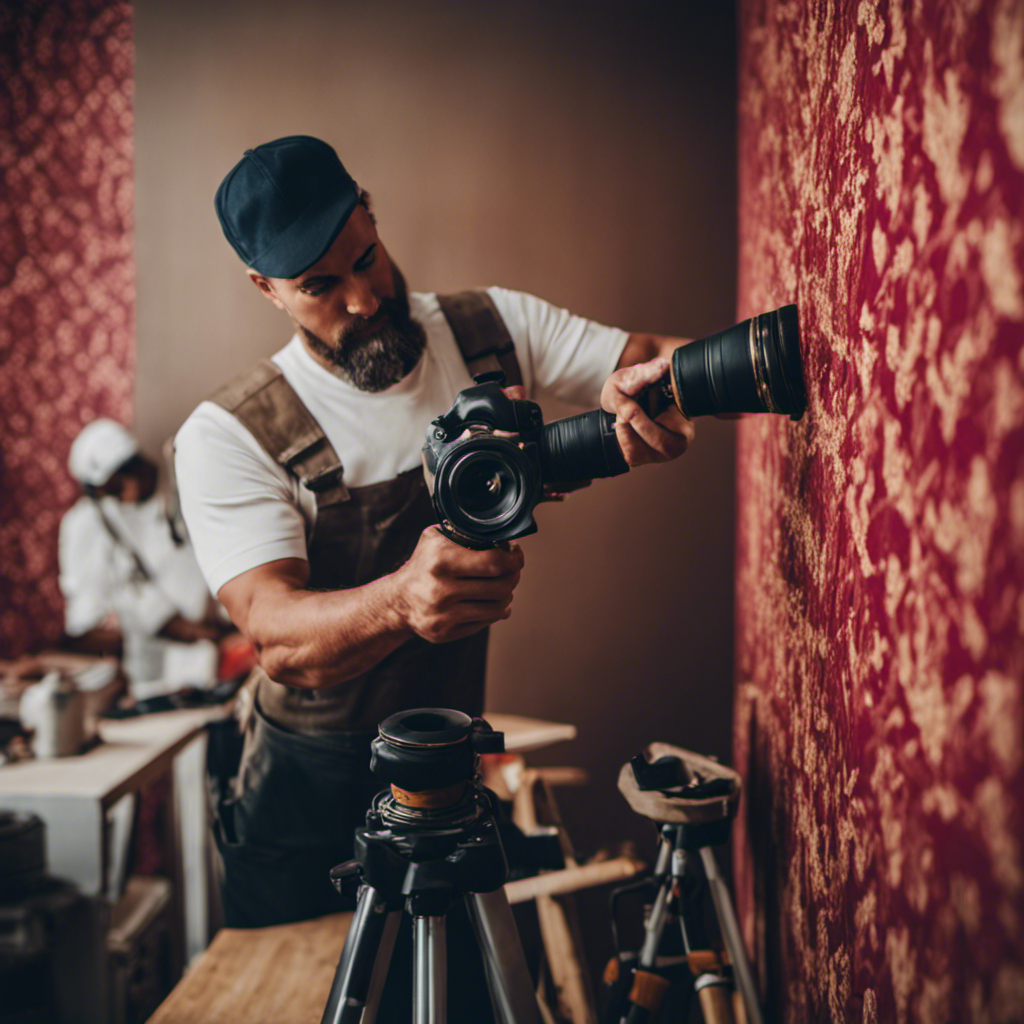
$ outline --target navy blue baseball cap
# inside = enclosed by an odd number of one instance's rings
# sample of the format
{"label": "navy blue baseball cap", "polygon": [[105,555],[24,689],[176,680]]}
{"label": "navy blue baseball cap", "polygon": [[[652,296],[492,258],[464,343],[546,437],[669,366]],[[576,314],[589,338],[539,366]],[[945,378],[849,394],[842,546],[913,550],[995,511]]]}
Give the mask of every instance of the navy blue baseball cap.
{"label": "navy blue baseball cap", "polygon": [[332,245],[358,203],[358,188],[329,144],[309,136],[299,135],[281,138],[249,149],[224,179],[216,192],[215,207],[226,238],[246,265],[268,277],[295,278],[320,259]]}

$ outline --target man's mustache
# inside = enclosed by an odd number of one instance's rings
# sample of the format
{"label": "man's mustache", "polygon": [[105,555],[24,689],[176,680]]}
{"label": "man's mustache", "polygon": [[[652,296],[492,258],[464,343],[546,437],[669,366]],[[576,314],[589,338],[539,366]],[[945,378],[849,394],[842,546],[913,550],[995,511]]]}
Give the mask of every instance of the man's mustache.
{"label": "man's mustache", "polygon": [[339,343],[343,346],[349,342],[369,340],[379,334],[382,329],[393,325],[393,319],[382,303],[377,312],[372,317],[360,317],[346,325],[339,338]]}
{"label": "man's mustache", "polygon": [[407,310],[400,300],[389,297],[381,300],[377,311],[371,317],[359,317],[346,325],[339,338],[339,345],[344,346],[351,341],[367,341],[378,335],[383,330],[388,328],[397,329],[408,319]]}

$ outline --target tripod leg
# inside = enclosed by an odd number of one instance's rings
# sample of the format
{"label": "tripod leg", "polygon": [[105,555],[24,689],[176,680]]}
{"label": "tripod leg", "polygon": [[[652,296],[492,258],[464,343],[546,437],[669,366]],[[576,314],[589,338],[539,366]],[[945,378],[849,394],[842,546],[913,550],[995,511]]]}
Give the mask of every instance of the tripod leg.
{"label": "tripod leg", "polygon": [[401,910],[389,911],[385,902],[371,886],[363,886],[320,1024],[357,1024],[374,1020],[380,995],[390,962],[396,932],[401,916]]}
{"label": "tripod leg", "polygon": [[735,1020],[731,999],[731,984],[727,977],[705,973],[696,979],[695,984],[705,1024],[734,1024]]}
{"label": "tripod leg", "polygon": [[447,1010],[446,999],[447,993],[446,919],[442,916],[422,916],[414,918],[414,955],[413,1024],[446,1024]]}
{"label": "tripod leg", "polygon": [[501,1024],[542,1024],[530,973],[510,906],[503,890],[499,889],[495,892],[466,894],[465,901],[483,958],[497,1017]]}
{"label": "tripod leg", "polygon": [[730,958],[749,1024],[763,1024],[759,1003],[751,969],[728,889],[718,871],[717,863],[711,847],[702,847],[700,852],[722,933]]}
{"label": "tripod leg", "polygon": [[659,1009],[669,987],[669,980],[655,971],[658,952],[669,913],[672,896],[673,879],[663,864],[666,859],[659,856],[658,864],[664,871],[654,903],[645,926],[645,936],[634,974],[633,983],[629,996],[629,1005],[621,1020],[626,1024],[646,1024]]}

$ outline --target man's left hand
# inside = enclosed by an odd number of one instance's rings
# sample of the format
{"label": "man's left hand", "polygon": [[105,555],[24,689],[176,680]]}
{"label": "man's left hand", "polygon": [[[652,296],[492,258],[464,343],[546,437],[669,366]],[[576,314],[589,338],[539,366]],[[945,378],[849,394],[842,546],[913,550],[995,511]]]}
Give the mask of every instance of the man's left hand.
{"label": "man's left hand", "polygon": [[635,396],[666,374],[669,369],[669,360],[662,355],[649,361],[617,369],[607,379],[602,389],[601,405],[604,410],[616,416],[615,429],[618,442],[624,456],[630,467],[669,461],[678,457],[685,452],[695,433],[693,423],[676,408],[671,408],[652,421],[635,400]]}

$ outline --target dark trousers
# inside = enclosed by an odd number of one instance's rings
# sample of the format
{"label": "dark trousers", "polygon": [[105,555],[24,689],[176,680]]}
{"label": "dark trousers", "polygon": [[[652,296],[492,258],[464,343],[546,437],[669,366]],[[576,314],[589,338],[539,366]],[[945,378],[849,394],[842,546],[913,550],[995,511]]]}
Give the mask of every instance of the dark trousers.
{"label": "dark trousers", "polygon": [[[214,833],[223,864],[222,896],[225,926],[236,928],[262,927],[313,918],[354,907],[336,891],[329,878],[330,868],[352,857],[354,829],[364,824],[371,798],[382,787],[369,771],[371,734],[341,733],[313,736],[290,733],[267,720],[257,708],[246,734],[235,781],[231,754],[222,740],[211,744],[210,782],[215,810]],[[482,963],[464,906],[457,900],[447,915],[449,992],[449,1020],[482,1023],[493,1020]],[[403,916],[378,1017],[381,1022],[411,1020],[412,922]]]}
{"label": "dark trousers", "polygon": [[256,708],[246,733],[236,780],[227,764],[214,773],[215,834],[224,869],[222,891],[225,925],[238,928],[259,927],[303,920],[353,908],[335,890],[329,879],[330,868],[352,857],[354,829],[364,824],[366,811],[375,792],[382,787],[371,776],[369,768],[371,733],[341,733],[313,736],[291,733],[270,722]]}

